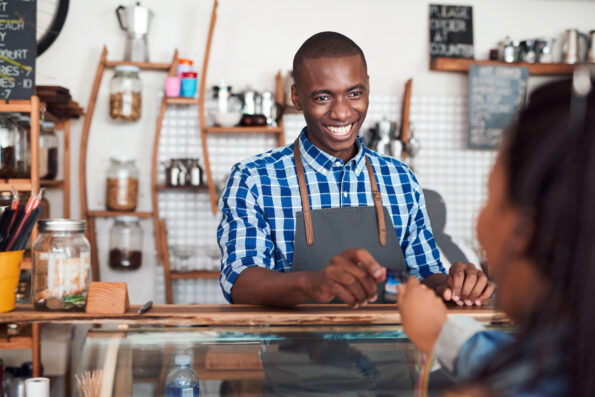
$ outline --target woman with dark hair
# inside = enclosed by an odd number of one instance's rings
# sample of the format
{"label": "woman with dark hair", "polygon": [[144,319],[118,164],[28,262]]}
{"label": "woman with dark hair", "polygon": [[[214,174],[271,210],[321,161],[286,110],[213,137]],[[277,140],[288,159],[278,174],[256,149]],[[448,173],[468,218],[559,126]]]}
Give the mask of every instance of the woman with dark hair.
{"label": "woman with dark hair", "polygon": [[592,76],[584,69],[575,73],[574,79],[549,84],[535,91],[531,96],[528,104],[505,137],[488,182],[488,199],[477,221],[477,238],[485,250],[490,276],[497,286],[496,302],[518,327],[518,332],[511,334],[484,329],[468,317],[448,316],[445,305],[433,292],[411,279],[399,288],[399,304],[405,332],[421,350],[433,355],[461,382],[464,395],[554,395],[595,396],[595,224],[595,93]]}

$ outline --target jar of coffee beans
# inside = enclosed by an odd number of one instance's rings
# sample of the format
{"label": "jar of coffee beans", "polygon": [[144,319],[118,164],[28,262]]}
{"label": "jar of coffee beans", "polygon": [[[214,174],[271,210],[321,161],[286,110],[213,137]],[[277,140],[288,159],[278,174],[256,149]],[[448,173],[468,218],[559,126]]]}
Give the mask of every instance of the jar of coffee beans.
{"label": "jar of coffee beans", "polygon": [[109,264],[110,268],[117,270],[136,270],[141,266],[142,260],[142,249],[143,231],[139,222],[139,218],[130,216],[120,216],[115,218],[115,221],[110,230],[110,241]]}
{"label": "jar of coffee beans", "polygon": [[135,160],[122,157],[112,157],[110,160],[110,165],[107,171],[106,186],[106,209],[114,211],[133,211],[137,208],[138,198],[139,171],[135,164]]}
{"label": "jar of coffee beans", "polygon": [[141,115],[142,83],[139,77],[139,68],[135,66],[125,65],[115,67],[115,72],[110,82],[110,117],[115,120],[126,121],[138,121]]}

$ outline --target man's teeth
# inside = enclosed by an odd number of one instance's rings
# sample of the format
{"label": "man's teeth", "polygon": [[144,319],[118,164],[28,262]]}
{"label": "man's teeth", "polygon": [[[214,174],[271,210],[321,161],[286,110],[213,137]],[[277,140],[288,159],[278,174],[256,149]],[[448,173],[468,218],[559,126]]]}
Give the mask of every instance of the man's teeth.
{"label": "man's teeth", "polygon": [[338,135],[345,135],[349,133],[351,129],[352,125],[353,124],[348,124],[350,125],[340,126],[327,126],[327,127],[333,134]]}

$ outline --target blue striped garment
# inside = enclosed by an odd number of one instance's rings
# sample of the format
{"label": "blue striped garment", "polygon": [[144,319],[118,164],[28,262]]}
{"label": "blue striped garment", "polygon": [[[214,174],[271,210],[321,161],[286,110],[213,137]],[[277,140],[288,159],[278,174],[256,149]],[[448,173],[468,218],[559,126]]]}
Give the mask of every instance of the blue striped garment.
{"label": "blue striped garment", "polygon": [[[220,199],[221,219],[217,232],[217,236],[222,255],[220,285],[227,300],[231,303],[231,289],[239,274],[249,266],[258,266],[282,272],[289,272],[292,264],[296,213],[302,209],[292,144],[254,156],[235,165]],[[383,156],[364,147],[363,140],[357,138],[358,154],[346,163],[320,150],[307,139],[304,127],[299,138],[301,151],[312,210],[324,208],[374,206],[368,174],[365,165],[364,152],[368,156],[375,173],[383,204],[390,213],[411,274],[421,279],[435,273],[445,273],[434,241],[422,191],[414,175],[406,165],[394,158]]]}

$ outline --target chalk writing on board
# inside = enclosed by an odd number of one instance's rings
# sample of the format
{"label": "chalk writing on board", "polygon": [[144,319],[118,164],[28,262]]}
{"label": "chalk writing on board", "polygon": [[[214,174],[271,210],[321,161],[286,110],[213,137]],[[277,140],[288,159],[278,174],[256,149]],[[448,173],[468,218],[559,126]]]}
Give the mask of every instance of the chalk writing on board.
{"label": "chalk writing on board", "polygon": [[28,99],[35,93],[35,75],[34,71],[36,55],[36,0],[11,0],[9,1],[0,1],[0,99]]}
{"label": "chalk writing on board", "polygon": [[430,55],[432,58],[437,57],[474,58],[473,43],[473,27],[472,6],[440,5],[430,4]]}
{"label": "chalk writing on board", "polygon": [[524,67],[494,66],[481,66],[471,65],[469,71],[469,89],[468,144],[470,148],[485,149],[492,149],[497,147],[501,140],[503,131],[513,122],[517,113],[524,104],[527,91],[528,68]]}

